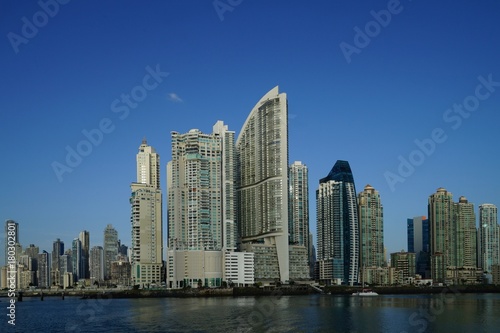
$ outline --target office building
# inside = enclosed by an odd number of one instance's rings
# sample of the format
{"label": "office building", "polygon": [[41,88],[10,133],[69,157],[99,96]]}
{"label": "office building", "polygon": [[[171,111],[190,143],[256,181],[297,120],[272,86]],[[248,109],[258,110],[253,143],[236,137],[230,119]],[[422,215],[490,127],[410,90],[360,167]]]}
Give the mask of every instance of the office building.
{"label": "office building", "polygon": [[340,282],[344,284],[353,285],[359,281],[360,260],[359,225],[357,207],[357,199],[353,175],[348,162],[338,160],[326,178],[321,179],[316,195],[317,205],[317,227],[319,279],[328,284]]}
{"label": "office building", "polygon": [[153,283],[161,282],[161,274],[163,263],[163,244],[162,205],[162,194],[159,186],[160,182],[159,175],[159,156],[152,147],[147,145],[147,141],[143,140],[137,156],[137,182],[131,184],[131,196],[130,200],[131,208],[131,236],[132,240],[131,249],[132,283],[141,287],[146,287]]}

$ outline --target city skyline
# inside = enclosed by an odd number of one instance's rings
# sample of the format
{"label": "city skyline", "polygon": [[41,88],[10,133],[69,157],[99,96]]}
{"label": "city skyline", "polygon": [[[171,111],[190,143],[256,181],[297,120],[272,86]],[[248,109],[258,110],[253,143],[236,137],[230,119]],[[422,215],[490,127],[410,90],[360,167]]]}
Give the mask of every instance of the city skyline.
{"label": "city skyline", "polygon": [[[498,23],[499,3],[488,0],[479,4],[445,1],[431,7],[421,2],[403,2],[377,33],[365,31],[388,8],[386,2],[359,1],[355,3],[319,1],[314,6],[288,2],[285,14],[281,3],[244,2],[220,16],[210,2],[202,4],[192,1],[126,5],[100,4],[98,11],[92,4],[73,2],[59,6],[58,13],[14,49],[8,33],[23,35],[23,17],[32,23],[34,15],[43,9],[36,3],[4,2],[6,16],[0,29],[3,79],[0,83],[4,97],[0,103],[1,153],[7,160],[0,167],[4,188],[0,198],[0,219],[19,222],[21,245],[35,244],[50,253],[53,241],[59,238],[69,247],[81,229],[91,233],[91,246],[103,244],[103,227],[112,223],[124,244],[130,245],[129,183],[134,181],[135,169],[130,157],[145,136],[161,156],[169,156],[171,129],[184,133],[195,127],[208,134],[214,121],[220,120],[238,132],[256,99],[277,84],[289,95],[289,162],[301,160],[308,168],[311,189],[337,159],[349,161],[359,187],[370,184],[379,191],[384,207],[384,240],[388,254],[406,248],[406,218],[427,214],[426,198],[441,186],[474,204],[477,225],[479,205],[490,203],[500,207],[497,191],[500,158],[493,148],[500,136],[495,127],[498,119],[500,68],[496,43],[500,34]],[[316,242],[314,191],[310,191],[310,229]],[[357,48],[348,58],[340,45]],[[161,179],[166,179],[165,162],[160,167]],[[256,27],[255,19],[267,23]],[[472,170],[478,170],[473,177],[466,176]]]}

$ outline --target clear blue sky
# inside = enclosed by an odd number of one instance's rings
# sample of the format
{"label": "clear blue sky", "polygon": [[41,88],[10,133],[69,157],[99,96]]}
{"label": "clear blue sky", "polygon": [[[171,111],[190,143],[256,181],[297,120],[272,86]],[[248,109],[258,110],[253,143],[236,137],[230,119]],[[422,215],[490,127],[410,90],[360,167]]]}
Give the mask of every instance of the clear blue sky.
{"label": "clear blue sky", "polygon": [[[76,1],[47,8],[51,15],[45,15],[37,2],[7,0],[0,3],[1,100],[0,113],[1,162],[0,220],[13,219],[19,222],[21,245],[35,244],[50,252],[55,238],[62,238],[67,248],[82,229],[90,230],[91,245],[101,245],[104,227],[111,222],[125,244],[130,245],[129,205],[130,183],[135,180],[135,157],[143,136],[161,154],[162,190],[166,188],[165,167],[170,157],[170,131],[185,132],[194,127],[209,133],[217,120],[222,120],[238,133],[255,102],[276,85],[289,96],[289,161],[302,160],[310,168],[310,230],[316,232],[314,195],[320,178],[325,177],[337,159],[349,160],[358,192],[368,183],[380,191],[384,206],[385,242],[389,253],[406,248],[406,218],[427,214],[427,198],[441,185],[453,193],[456,202],[462,194],[475,204],[492,203],[500,207],[499,178],[500,62],[500,4],[496,1],[401,1],[399,5],[392,1],[219,1],[236,5],[216,10],[212,1]],[[82,131],[98,128],[103,120],[108,131],[88,155],[59,181],[52,163],[66,164],[67,146],[75,150],[85,137]],[[417,152],[416,140],[428,140],[438,128],[438,142],[428,156]],[[418,167],[398,173],[399,155],[409,160],[410,154]],[[141,101],[129,107],[120,97],[132,93]],[[392,10],[391,19],[381,14],[382,27],[371,12]],[[400,177],[392,189],[386,179],[387,171]],[[157,81],[148,76],[147,67],[162,72]],[[451,110],[454,104],[468,103],[462,114]],[[352,52],[348,63],[340,45]],[[368,38],[358,36],[368,28]],[[491,82],[485,87],[479,77]]]}

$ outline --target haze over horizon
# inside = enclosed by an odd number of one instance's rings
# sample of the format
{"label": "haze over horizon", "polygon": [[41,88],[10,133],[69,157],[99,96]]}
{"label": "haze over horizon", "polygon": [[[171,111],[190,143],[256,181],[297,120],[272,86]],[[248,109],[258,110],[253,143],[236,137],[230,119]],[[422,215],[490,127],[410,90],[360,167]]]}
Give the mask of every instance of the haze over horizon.
{"label": "haze over horizon", "polygon": [[[267,91],[276,86],[287,95],[289,115],[289,164],[299,159],[309,167],[310,229],[316,239],[315,193],[320,179],[326,176],[337,160],[349,161],[358,193],[368,184],[379,190],[384,208],[384,241],[388,253],[406,249],[406,219],[427,214],[427,198],[441,186],[453,193],[455,203],[462,195],[475,204],[477,218],[479,204],[490,203],[500,207],[499,181],[500,157],[494,143],[500,141],[498,122],[500,118],[500,25],[500,3],[492,0],[477,3],[447,0],[431,4],[420,1],[317,1],[313,3],[246,1],[151,1],[146,5],[135,1],[115,2],[21,2],[9,0],[0,3],[2,44],[0,118],[2,191],[0,195],[0,220],[14,219],[20,226],[20,240],[23,247],[32,243],[51,253],[53,240],[62,239],[67,249],[81,230],[89,230],[91,246],[101,245],[106,224],[115,226],[123,243],[130,246],[130,183],[136,181],[135,156],[143,138],[160,154],[164,231],[166,227],[166,164],[171,158],[170,131],[184,133],[195,127],[208,134],[217,120],[221,120],[238,134],[251,109]],[[69,150],[82,156],[67,158]],[[1,249],[6,240],[2,226]]]}

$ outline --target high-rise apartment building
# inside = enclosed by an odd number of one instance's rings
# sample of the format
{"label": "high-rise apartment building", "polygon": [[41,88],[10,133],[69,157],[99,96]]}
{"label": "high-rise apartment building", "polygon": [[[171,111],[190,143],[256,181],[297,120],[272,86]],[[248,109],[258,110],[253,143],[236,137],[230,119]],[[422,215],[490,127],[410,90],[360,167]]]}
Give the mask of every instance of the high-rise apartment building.
{"label": "high-rise apartment building", "polygon": [[81,278],[84,279],[89,279],[90,277],[89,265],[90,251],[90,236],[89,231],[84,230],[79,233],[79,238],[81,245],[81,253],[82,267]]}
{"label": "high-rise apartment building", "polygon": [[454,283],[461,283],[461,277],[463,272],[469,271],[474,276],[480,273],[477,269],[477,236],[476,221],[473,204],[468,202],[468,200],[463,196],[459,198],[459,202],[454,203],[452,194],[443,188],[439,188],[436,193],[430,196],[428,205],[430,229],[431,265],[431,273],[433,280],[437,282]]}
{"label": "high-rise apartment building", "polygon": [[482,268],[485,272],[492,273],[492,265],[500,265],[500,227],[498,224],[498,218],[497,207],[492,204],[483,204],[479,206],[479,218],[478,241],[479,243],[478,266]]}
{"label": "high-rise apartment building", "polygon": [[454,253],[455,262],[452,262],[452,266],[459,268],[477,268],[477,239],[476,218],[474,210],[474,205],[467,200],[464,196],[461,196],[458,203],[454,203],[454,218],[452,235],[455,239],[453,243],[455,244]]}
{"label": "high-rise apartment building", "polygon": [[444,282],[446,275],[446,267],[451,266],[455,261],[454,249],[455,247],[453,234],[454,206],[452,193],[443,188],[438,188],[436,192],[429,197],[428,204],[428,212],[430,227],[430,240],[431,262],[431,271],[432,279],[436,282]]}
{"label": "high-rise apartment building", "polygon": [[104,279],[104,249],[100,246],[93,246],[90,251],[90,258],[89,262],[90,270],[90,280],[91,284],[97,283],[100,284]]}
{"label": "high-rise apartment building", "polygon": [[62,285],[61,262],[60,258],[64,253],[64,242],[59,239],[53,242],[53,249],[51,255],[51,259],[50,280],[53,285]]}
{"label": "high-rise apartment building", "polygon": [[76,282],[81,279],[85,279],[84,272],[81,242],[79,238],[74,238],[72,242],[72,264],[73,282]]}
{"label": "high-rise apartment building", "polygon": [[132,240],[131,249],[132,254],[131,256],[132,276],[133,284],[137,284],[143,287],[155,283],[160,283],[161,281],[163,243],[162,206],[162,194],[159,186],[160,182],[159,175],[159,156],[152,147],[148,146],[145,139],[140,146],[137,158],[137,182],[131,184],[131,196],[130,200],[131,208],[131,236]]}
{"label": "high-rise apartment building", "polygon": [[146,139],[144,139],[139,147],[139,151],[136,157],[137,167],[137,183],[145,184],[153,186],[155,188],[160,188],[160,157],[156,152],[154,148],[148,145]]}
{"label": "high-rise apartment building", "polygon": [[275,87],[262,97],[251,111],[244,124],[236,142],[237,160],[237,178],[238,220],[240,228],[241,246],[242,250],[254,253],[255,280],[264,281],[275,280],[286,281],[292,279],[308,278],[309,274],[307,263],[307,248],[299,245],[289,245],[288,134],[288,109],[286,93],[279,93],[279,88]]}
{"label": "high-rise apartment building", "polygon": [[289,220],[289,240],[290,244],[301,245],[309,249],[309,216],[308,169],[306,165],[299,161],[295,161],[289,168]]}
{"label": "high-rise apartment building", "polygon": [[50,256],[48,252],[44,251],[43,252],[38,254],[37,256],[38,266],[37,275],[38,287],[41,288],[48,288],[51,286],[50,275],[51,268],[50,263]]}
{"label": "high-rise apartment building", "polygon": [[[383,224],[383,208],[379,192],[370,185],[366,185],[363,191],[358,194],[358,212],[359,224],[360,254],[360,260],[361,274],[363,274],[363,268],[372,267],[380,267],[384,266],[384,247]],[[364,282],[371,283],[371,282],[364,278]]]}
{"label": "high-rise apartment building", "polygon": [[316,195],[317,205],[317,229],[319,278],[326,283],[342,283],[352,285],[359,281],[360,255],[358,210],[356,191],[352,172],[348,162],[338,160],[326,178],[321,179]]}
{"label": "high-rise apartment building", "polygon": [[423,216],[415,216],[417,217],[407,219],[407,232],[408,252],[415,253],[416,257],[416,273],[420,275],[423,278],[431,278],[430,265],[430,230],[429,219]]}
{"label": "high-rise apartment building", "polygon": [[230,131],[221,120],[214,125],[212,134],[205,134],[195,128],[184,134],[172,131],[172,159],[167,165],[169,240],[167,275],[169,286],[178,287],[188,285],[197,286],[200,279],[205,286],[220,286],[224,275],[222,251],[235,251],[237,244],[236,211],[235,202],[235,162],[234,131]]}
{"label": "high-rise apartment building", "polygon": [[118,255],[118,233],[116,229],[109,223],[104,230],[104,242],[103,246],[104,252],[104,279],[108,281],[111,277],[111,263],[116,260],[116,256]]}

